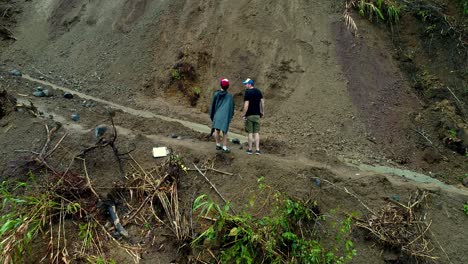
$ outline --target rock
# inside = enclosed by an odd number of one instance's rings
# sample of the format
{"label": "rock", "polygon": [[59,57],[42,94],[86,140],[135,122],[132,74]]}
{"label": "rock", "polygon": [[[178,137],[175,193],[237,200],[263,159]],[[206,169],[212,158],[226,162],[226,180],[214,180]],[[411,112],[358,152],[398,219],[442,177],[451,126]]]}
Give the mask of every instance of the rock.
{"label": "rock", "polygon": [[76,113],[75,113],[71,115],[71,119],[74,121],[79,121],[80,119],[80,115]]}
{"label": "rock", "polygon": [[468,187],[468,177],[465,177],[462,182],[465,187]]}
{"label": "rock", "polygon": [[22,75],[22,74],[19,70],[15,69],[14,69],[9,72],[10,74],[10,75],[18,77],[21,77]]}
{"label": "rock", "polygon": [[237,138],[235,138],[230,141],[235,144],[239,144],[240,146],[241,143],[239,139]]}
{"label": "rock", "polygon": [[48,89],[44,89],[43,91],[42,89],[43,94],[47,97],[49,97],[53,95],[52,91]]}
{"label": "rock", "polygon": [[393,200],[398,202],[400,199],[399,195],[395,194],[392,196],[392,198]]}
{"label": "rock", "polygon": [[178,140],[182,140],[183,138],[180,136],[177,137]]}
{"label": "rock", "polygon": [[40,80],[44,80],[45,78],[42,76],[39,77]]}
{"label": "rock", "polygon": [[44,90],[43,87],[39,86],[37,87],[36,88],[35,86],[34,91],[43,91]]}
{"label": "rock", "polygon": [[82,101],[81,105],[84,107],[88,108],[94,106],[94,103],[91,101],[86,100]]}
{"label": "rock", "polygon": [[33,96],[38,97],[45,97],[46,96],[44,92],[42,91],[35,91],[31,94],[33,94]]}
{"label": "rock", "polygon": [[72,99],[73,98],[73,94],[68,92],[65,92],[63,95],[64,98],[68,99]]}
{"label": "rock", "polygon": [[82,102],[82,106],[86,108],[94,107],[95,106],[95,102],[89,100],[85,100]]}
{"label": "rock", "polygon": [[173,138],[178,138],[178,135],[174,133],[171,133],[170,137]]}
{"label": "rock", "polygon": [[98,139],[104,135],[107,130],[107,126],[105,125],[100,125],[95,128],[95,137]]}
{"label": "rock", "polygon": [[321,187],[321,180],[319,178],[315,178],[314,180],[314,184],[318,187]]}

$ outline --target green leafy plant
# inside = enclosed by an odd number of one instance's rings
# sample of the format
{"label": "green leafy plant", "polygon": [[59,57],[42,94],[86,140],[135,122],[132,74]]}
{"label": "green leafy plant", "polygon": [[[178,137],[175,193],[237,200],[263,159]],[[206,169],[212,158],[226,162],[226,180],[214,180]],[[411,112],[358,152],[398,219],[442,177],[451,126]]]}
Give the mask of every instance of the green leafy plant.
{"label": "green leafy plant", "polygon": [[464,203],[463,210],[466,216],[467,215],[468,217],[468,203],[466,203],[465,205]]}
{"label": "green leafy plant", "polygon": [[199,97],[201,93],[201,89],[198,87],[194,87],[193,90],[193,94],[198,97]]}
{"label": "green leafy plant", "polygon": [[457,131],[455,129],[452,129],[448,130],[448,135],[449,139],[453,140],[457,140],[458,139],[457,136]]}
{"label": "green leafy plant", "polygon": [[[42,233],[44,228],[50,219],[51,212],[61,207],[60,205],[50,197],[49,193],[44,193],[33,196],[13,196],[7,183],[4,181],[0,187],[0,197],[2,201],[2,214],[0,217],[0,238],[2,242],[0,244],[0,252],[2,252],[0,259],[3,263],[13,262],[18,263],[22,262],[22,257],[30,252],[32,242]],[[27,183],[16,183],[12,190],[19,191],[20,188],[28,188]]]}
{"label": "green leafy plant", "polygon": [[[350,261],[356,253],[353,242],[349,238],[351,227],[351,218],[349,217],[341,221],[337,221],[333,228],[327,217],[318,215],[314,210],[318,206],[313,202],[305,202],[290,198],[281,193],[277,192],[273,195],[274,199],[272,204],[273,208],[271,213],[261,218],[256,218],[246,213],[235,215],[231,213],[229,204],[222,206],[216,203],[208,195],[201,195],[195,199],[193,209],[204,219],[212,219],[213,223],[205,227],[203,232],[191,243],[194,248],[201,244],[214,252],[219,252],[217,257],[221,263],[344,263]],[[271,190],[271,188],[263,183],[263,178],[259,178],[260,190]],[[334,239],[333,245],[327,245],[321,239],[330,238],[330,233]],[[331,227],[325,231],[314,229],[318,225]]]}
{"label": "green leafy plant", "polygon": [[373,0],[368,1],[364,0],[359,0],[358,4],[359,14],[364,17],[364,16],[368,16],[371,20],[375,17],[385,20],[385,19],[381,10],[382,6],[382,0],[375,1]]}
{"label": "green leafy plant", "polygon": [[170,165],[180,169],[186,173],[187,173],[188,168],[185,165],[182,157],[177,154],[171,154],[169,157],[169,163]]}
{"label": "green leafy plant", "polygon": [[375,18],[383,21],[387,19],[391,23],[398,23],[399,19],[401,7],[396,1],[392,0],[350,0],[347,2],[347,6],[354,7],[358,9],[360,15],[364,17],[367,16],[371,21]]}
{"label": "green leafy plant", "polygon": [[[27,259],[31,261],[42,256],[36,254],[38,253],[46,255],[52,259],[60,259],[66,263],[70,263],[66,240],[68,235],[78,238],[82,242],[78,254],[74,254],[75,258],[84,259],[91,263],[113,263],[105,260],[97,233],[103,229],[98,222],[83,209],[78,198],[69,198],[77,200],[70,200],[64,196],[68,194],[70,187],[63,185],[65,181],[59,180],[53,184],[39,185],[34,181],[35,177],[31,172],[27,175],[32,182],[3,182],[0,186],[0,198],[2,202],[0,221],[0,263],[23,263]],[[77,233],[66,234],[65,223],[67,217],[73,217],[79,229]],[[33,246],[40,240],[50,245],[42,251]],[[67,190],[67,194],[63,195],[63,190]],[[102,261],[98,261],[99,257]]]}
{"label": "green leafy plant", "polygon": [[182,75],[181,74],[179,70],[177,69],[172,69],[171,74],[172,79],[175,80],[181,80]]}
{"label": "green leafy plant", "polygon": [[362,17],[368,17],[369,20],[379,19],[383,21],[387,20],[391,26],[399,22],[400,14],[402,7],[394,0],[345,0],[345,9],[343,15],[343,17],[347,26],[353,33],[357,34],[357,27],[355,22],[350,13],[353,8],[357,10]]}

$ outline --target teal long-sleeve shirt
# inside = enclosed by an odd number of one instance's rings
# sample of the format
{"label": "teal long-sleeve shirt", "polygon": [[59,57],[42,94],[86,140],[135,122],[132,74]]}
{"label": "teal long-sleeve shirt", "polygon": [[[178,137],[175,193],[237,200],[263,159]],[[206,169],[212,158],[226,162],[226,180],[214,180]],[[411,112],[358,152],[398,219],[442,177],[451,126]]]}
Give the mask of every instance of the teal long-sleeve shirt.
{"label": "teal long-sleeve shirt", "polygon": [[230,123],[234,115],[234,101],[232,95],[225,91],[221,90],[216,92],[213,96],[210,109],[210,117],[212,121],[212,128],[217,129],[223,131],[223,133],[227,133],[229,128]]}

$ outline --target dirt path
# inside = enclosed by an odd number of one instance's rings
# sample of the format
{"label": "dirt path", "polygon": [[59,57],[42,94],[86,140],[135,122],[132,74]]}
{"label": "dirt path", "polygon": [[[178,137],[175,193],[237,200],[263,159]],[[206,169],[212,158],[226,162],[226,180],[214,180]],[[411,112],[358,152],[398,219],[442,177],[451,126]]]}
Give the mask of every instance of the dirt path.
{"label": "dirt path", "polygon": [[[208,134],[211,130],[211,128],[205,125],[188,121],[172,118],[166,116],[155,114],[149,111],[135,109],[121,105],[117,104],[113,102],[102,99],[69,89],[46,81],[37,79],[25,74],[22,77],[27,80],[35,82],[44,85],[49,86],[55,89],[70,93],[75,94],[84,99],[88,100],[92,100],[100,103],[110,107],[114,109],[123,111],[132,115],[141,117],[146,118],[156,118],[171,122],[177,122],[188,128],[199,132]],[[248,140],[245,136],[230,132],[230,138],[238,138],[241,142],[245,142]]]}

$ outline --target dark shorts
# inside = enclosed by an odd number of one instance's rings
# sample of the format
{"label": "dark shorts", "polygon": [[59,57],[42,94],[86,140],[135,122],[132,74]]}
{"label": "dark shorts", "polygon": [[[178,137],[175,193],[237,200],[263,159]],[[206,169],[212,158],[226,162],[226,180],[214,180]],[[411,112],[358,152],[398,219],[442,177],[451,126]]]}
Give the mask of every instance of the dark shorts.
{"label": "dark shorts", "polygon": [[260,129],[260,116],[258,115],[250,115],[252,116],[247,116],[247,120],[245,120],[245,131],[250,134],[251,133],[259,133]]}

